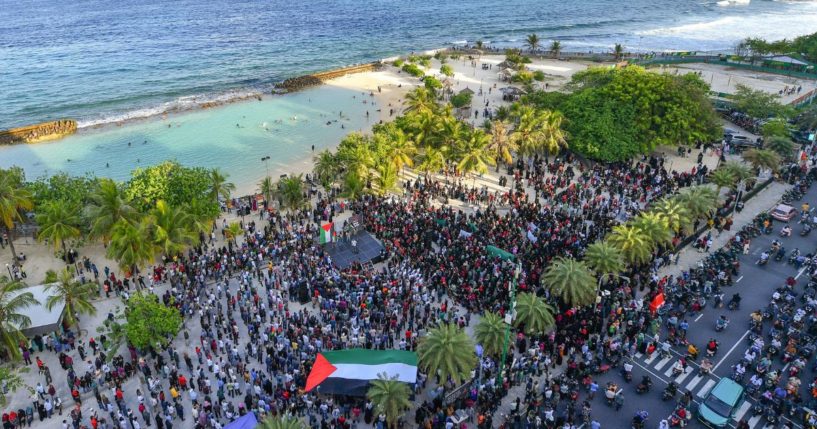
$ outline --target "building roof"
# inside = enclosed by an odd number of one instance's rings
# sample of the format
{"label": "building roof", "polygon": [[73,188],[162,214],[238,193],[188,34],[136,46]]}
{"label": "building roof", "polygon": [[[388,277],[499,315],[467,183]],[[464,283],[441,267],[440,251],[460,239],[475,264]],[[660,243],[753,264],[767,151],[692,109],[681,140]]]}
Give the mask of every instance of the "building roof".
{"label": "building roof", "polygon": [[788,55],[778,55],[774,56],[765,57],[764,60],[797,65],[804,66],[809,65],[809,63],[800,60],[795,58]]}
{"label": "building roof", "polygon": [[38,285],[22,289],[19,293],[31,292],[33,296],[39,303],[20,310],[20,314],[27,316],[32,320],[30,326],[21,330],[25,335],[30,336],[47,333],[59,329],[65,307],[65,303],[56,304],[50,311],[46,306],[47,298],[53,294],[45,290],[48,285]]}

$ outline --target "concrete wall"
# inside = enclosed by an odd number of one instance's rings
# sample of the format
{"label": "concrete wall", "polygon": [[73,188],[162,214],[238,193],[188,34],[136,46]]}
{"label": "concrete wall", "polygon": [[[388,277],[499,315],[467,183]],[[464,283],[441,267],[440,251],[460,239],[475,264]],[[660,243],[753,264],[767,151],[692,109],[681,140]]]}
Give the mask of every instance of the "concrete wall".
{"label": "concrete wall", "polygon": [[60,138],[75,133],[77,129],[77,123],[73,120],[58,120],[22,127],[0,131],[0,145],[7,145],[23,143],[35,143]]}

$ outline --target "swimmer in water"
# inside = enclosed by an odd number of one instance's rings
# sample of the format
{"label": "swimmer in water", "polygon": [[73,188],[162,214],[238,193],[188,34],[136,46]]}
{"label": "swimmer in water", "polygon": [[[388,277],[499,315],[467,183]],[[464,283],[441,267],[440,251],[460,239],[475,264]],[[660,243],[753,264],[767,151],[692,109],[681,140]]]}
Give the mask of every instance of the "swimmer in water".
{"label": "swimmer in water", "polygon": [[106,168],[109,168],[110,167],[108,162],[107,164],[106,162]]}
{"label": "swimmer in water", "polygon": [[131,147],[131,142],[128,142],[128,147]]}

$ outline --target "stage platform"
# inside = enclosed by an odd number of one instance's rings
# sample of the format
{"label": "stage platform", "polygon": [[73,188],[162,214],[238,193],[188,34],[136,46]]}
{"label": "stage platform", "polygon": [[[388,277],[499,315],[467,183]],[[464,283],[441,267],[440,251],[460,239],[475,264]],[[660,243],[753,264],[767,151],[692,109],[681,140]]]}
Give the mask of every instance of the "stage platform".
{"label": "stage platform", "polygon": [[[365,231],[360,231],[344,241],[340,241],[324,244],[324,248],[330,255],[333,263],[337,268],[342,270],[348,268],[355,262],[365,263],[370,261],[373,263],[379,262],[380,253],[384,248],[382,244],[372,235]],[[357,253],[353,252],[351,243],[352,238],[357,242]]]}

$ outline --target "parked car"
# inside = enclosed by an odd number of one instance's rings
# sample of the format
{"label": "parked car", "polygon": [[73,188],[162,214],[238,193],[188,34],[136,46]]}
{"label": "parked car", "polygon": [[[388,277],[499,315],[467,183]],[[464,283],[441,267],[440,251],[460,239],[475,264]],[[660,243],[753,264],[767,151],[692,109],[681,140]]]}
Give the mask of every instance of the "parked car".
{"label": "parked car", "polygon": [[794,207],[784,204],[778,204],[770,213],[771,217],[777,220],[787,222],[796,216],[797,216],[797,211]]}
{"label": "parked car", "polygon": [[753,140],[747,136],[739,135],[732,135],[731,139],[725,140],[733,147],[740,149],[747,149],[756,148],[758,149],[762,147],[762,139],[758,138],[759,139]]}
{"label": "parked car", "polygon": [[737,406],[743,398],[744,394],[744,388],[733,380],[729,378],[722,378],[707,394],[698,407],[697,417],[706,427],[723,428],[727,427],[737,410]]}

